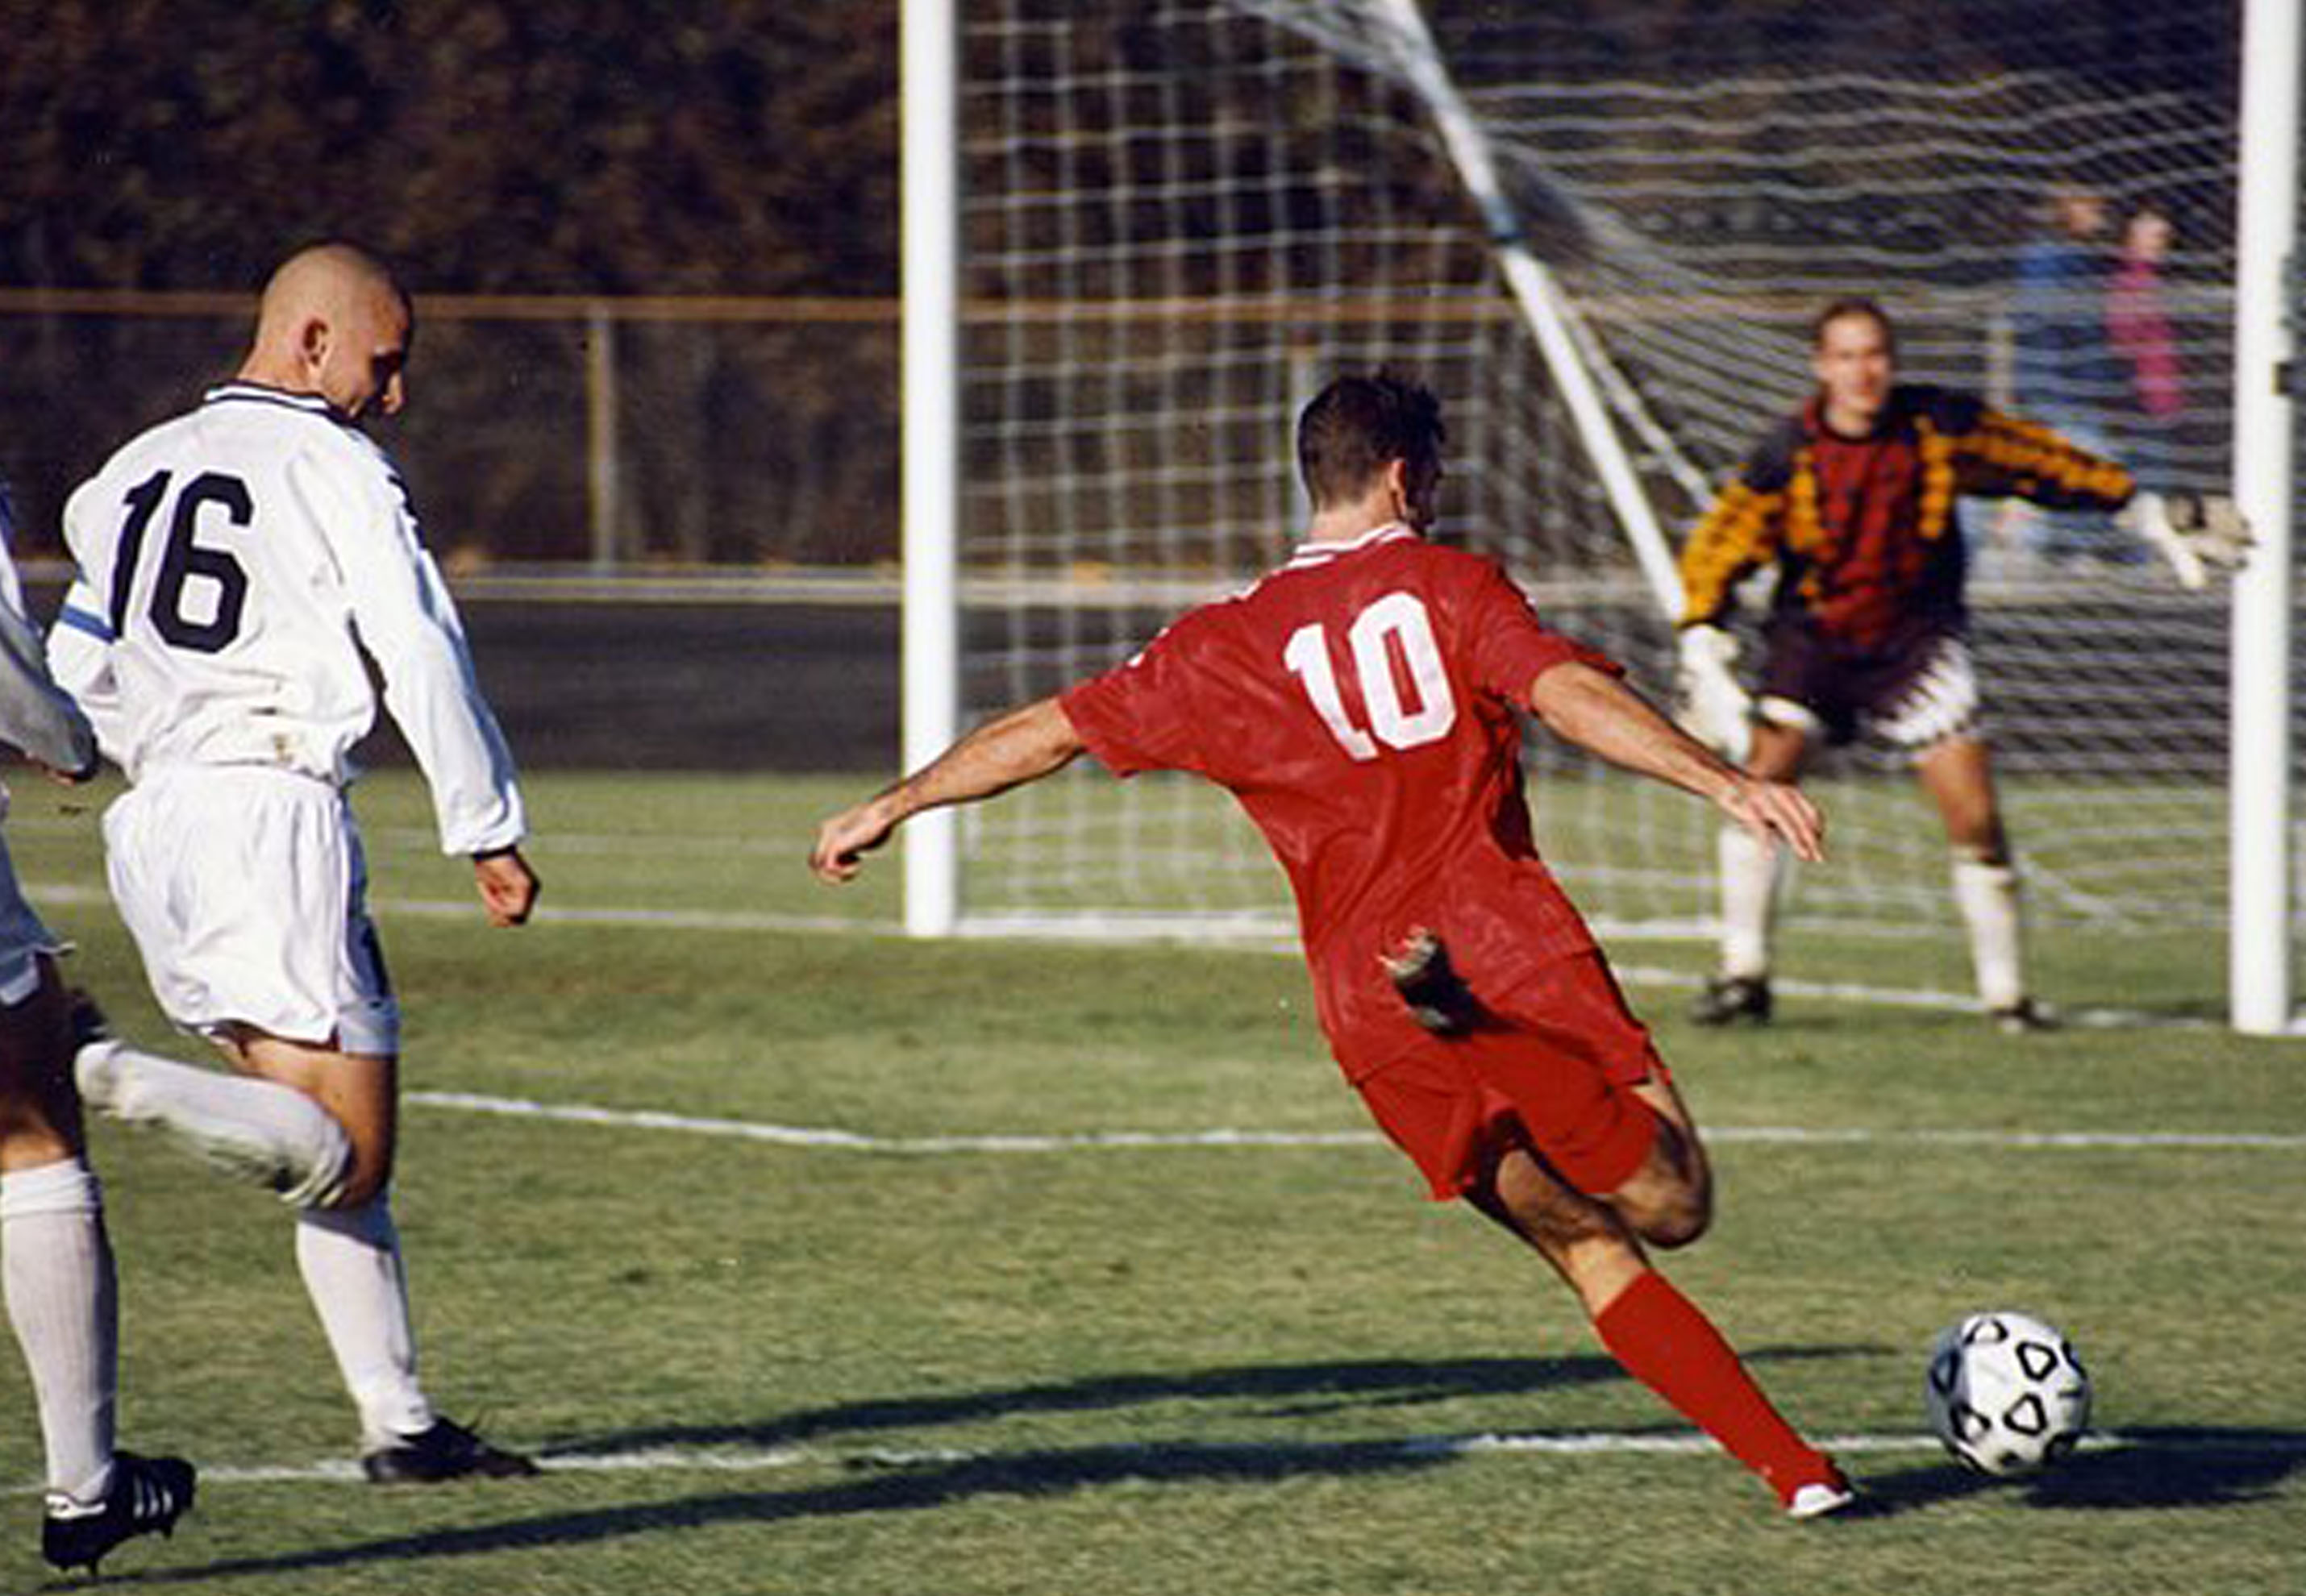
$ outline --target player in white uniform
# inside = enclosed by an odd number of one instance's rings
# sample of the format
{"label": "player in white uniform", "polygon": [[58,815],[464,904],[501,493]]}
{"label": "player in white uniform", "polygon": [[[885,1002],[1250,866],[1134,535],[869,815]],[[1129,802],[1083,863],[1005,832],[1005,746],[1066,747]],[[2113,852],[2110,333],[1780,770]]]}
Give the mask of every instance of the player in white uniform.
{"label": "player in white uniform", "polygon": [[[135,1535],[167,1532],[193,1501],[195,1472],[180,1458],[142,1456],[114,1447],[117,1348],[115,1279],[98,1181],[87,1160],[80,1103],[73,1083],[73,1033],[70,999],[54,964],[58,944],[23,897],[4,844],[0,844],[0,1290],[35,1393],[44,1441],[47,1494],[43,1554],[56,1567],[95,1566],[113,1548]],[[0,738],[65,781],[85,780],[96,769],[97,742],[86,719],[49,678],[38,634],[25,618],[18,576],[6,545],[13,530],[4,485],[0,485]]]}
{"label": "player in white uniform", "polygon": [[363,655],[379,668],[388,706],[431,784],[443,850],[470,857],[484,909],[500,926],[526,919],[538,887],[520,852],[524,812],[505,741],[479,693],[457,618],[391,461],[354,423],[401,408],[413,318],[409,299],[380,261],[350,246],[329,243],[293,255],[267,283],[250,352],[235,380],[125,445],[68,502],[64,528],[78,576],[48,643],[53,665],[133,785],[104,818],[112,891],[169,1018],[218,1043],[240,1073],[196,1069],[92,1037],[75,1066],[84,1098],[125,1121],[159,1122],[219,1161],[255,1173],[297,1208],[297,1263],[362,1421],[363,1468],[378,1482],[534,1472],[534,1465],[434,1413],[418,1382],[398,1242],[387,1199],[395,1141],[398,1014],[365,909],[362,846],[346,798],[350,754],[378,707]]}

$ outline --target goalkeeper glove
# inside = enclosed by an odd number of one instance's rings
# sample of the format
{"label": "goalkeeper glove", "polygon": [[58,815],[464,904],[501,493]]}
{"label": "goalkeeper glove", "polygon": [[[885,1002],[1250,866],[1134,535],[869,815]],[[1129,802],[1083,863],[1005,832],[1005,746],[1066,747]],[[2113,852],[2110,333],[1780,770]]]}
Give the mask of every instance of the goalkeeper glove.
{"label": "goalkeeper glove", "polygon": [[2252,542],[2250,529],[2231,498],[2187,492],[2166,494],[2141,491],[2116,515],[2116,522],[2132,531],[2170,561],[2182,585],[2197,590],[2208,584],[2209,565],[2233,569],[2243,563]]}
{"label": "goalkeeper glove", "polygon": [[1718,752],[1734,759],[1743,757],[1748,743],[1752,701],[1730,670],[1740,650],[1738,639],[1717,625],[1699,624],[1683,628],[1678,638],[1679,662],[1677,677],[1678,718],[1691,734]]}

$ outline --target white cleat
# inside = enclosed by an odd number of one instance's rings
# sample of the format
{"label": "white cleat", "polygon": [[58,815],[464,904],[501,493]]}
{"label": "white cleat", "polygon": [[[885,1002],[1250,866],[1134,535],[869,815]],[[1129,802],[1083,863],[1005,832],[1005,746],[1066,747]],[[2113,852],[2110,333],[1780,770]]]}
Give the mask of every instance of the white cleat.
{"label": "white cleat", "polygon": [[1858,1494],[1847,1482],[1837,1479],[1832,1481],[1813,1481],[1799,1488],[1784,1506],[1787,1516],[1795,1520],[1806,1520],[1831,1515],[1854,1505]]}
{"label": "white cleat", "polygon": [[74,988],[70,994],[70,1022],[74,1042],[73,1074],[77,1089],[85,1105],[109,1111],[115,1106],[119,1089],[119,1072],[115,1063],[122,1045],[112,1032],[104,1013],[87,992]]}
{"label": "white cleat", "polygon": [[120,1084],[116,1061],[123,1046],[115,1040],[106,1038],[83,1043],[76,1051],[72,1070],[81,1099],[90,1107],[112,1112],[116,1109]]}

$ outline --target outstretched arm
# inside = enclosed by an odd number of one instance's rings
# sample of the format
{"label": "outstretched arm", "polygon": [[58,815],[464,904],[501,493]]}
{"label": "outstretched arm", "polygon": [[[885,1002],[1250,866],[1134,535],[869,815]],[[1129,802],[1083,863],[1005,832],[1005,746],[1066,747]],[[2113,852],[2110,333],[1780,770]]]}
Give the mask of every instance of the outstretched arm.
{"label": "outstretched arm", "polygon": [[1813,804],[1793,785],[1749,778],[1696,741],[1613,676],[1574,661],[1541,672],[1528,691],[1529,708],[1556,734],[1623,768],[1668,782],[1704,798],[1764,842],[1779,839],[1803,860],[1822,859],[1824,821]]}
{"label": "outstretched arm", "polygon": [[901,823],[922,810],[982,798],[1055,772],[1080,754],[1086,746],[1056,698],[1049,697],[1010,712],[967,734],[922,770],[823,824],[810,862],[813,871],[828,882],[846,882],[861,868],[861,855],[881,845]]}

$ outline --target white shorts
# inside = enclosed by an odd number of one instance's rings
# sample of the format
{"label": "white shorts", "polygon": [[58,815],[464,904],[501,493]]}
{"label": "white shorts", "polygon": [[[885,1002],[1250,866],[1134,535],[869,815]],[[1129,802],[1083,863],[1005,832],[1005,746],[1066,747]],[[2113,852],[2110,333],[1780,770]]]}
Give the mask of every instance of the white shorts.
{"label": "white shorts", "polygon": [[115,901],[138,945],[156,998],[175,1024],[207,1034],[236,1023],[286,1039],[373,1056],[398,1053],[398,1012],[365,904],[365,858],[348,805],[335,787],[303,776],[256,766],[176,767],[149,774],[107,811],[104,823],[109,877]]}

